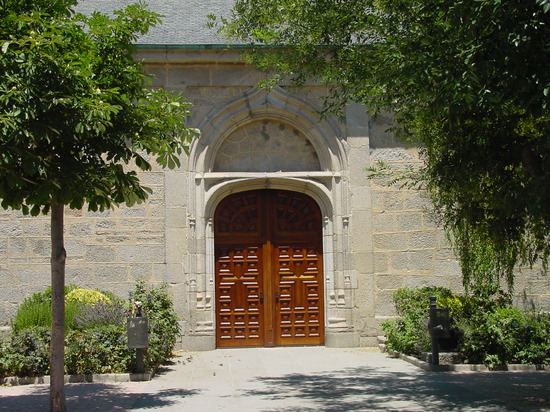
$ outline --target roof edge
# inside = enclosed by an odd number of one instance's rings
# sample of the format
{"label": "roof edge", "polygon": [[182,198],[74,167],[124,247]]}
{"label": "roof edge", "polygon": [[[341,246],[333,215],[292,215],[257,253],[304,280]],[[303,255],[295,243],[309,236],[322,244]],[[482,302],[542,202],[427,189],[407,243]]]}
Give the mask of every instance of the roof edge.
{"label": "roof edge", "polygon": [[231,50],[233,49],[238,50],[251,49],[251,46],[244,44],[149,44],[141,43],[133,45],[138,49],[144,49],[167,50]]}

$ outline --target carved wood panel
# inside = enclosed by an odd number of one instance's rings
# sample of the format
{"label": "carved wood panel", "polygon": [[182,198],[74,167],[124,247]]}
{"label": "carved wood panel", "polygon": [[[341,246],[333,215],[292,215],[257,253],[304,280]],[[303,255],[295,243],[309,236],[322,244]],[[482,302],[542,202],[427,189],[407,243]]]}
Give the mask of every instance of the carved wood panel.
{"label": "carved wood panel", "polygon": [[217,346],[262,346],[324,344],[323,287],[321,215],[318,205],[306,195],[287,191],[260,190],[230,195],[220,203],[215,214]]}
{"label": "carved wood panel", "polygon": [[261,304],[263,288],[262,279],[262,255],[257,252],[262,250],[260,246],[242,247],[219,248],[216,265],[217,285],[216,283],[217,307],[218,346],[256,346],[263,345],[263,305]]}
{"label": "carved wood panel", "polygon": [[277,305],[275,310],[276,318],[277,344],[281,345],[298,344],[322,344],[324,340],[323,304],[322,257],[318,246],[294,246],[283,245],[274,247],[274,269],[277,279],[276,301]]}

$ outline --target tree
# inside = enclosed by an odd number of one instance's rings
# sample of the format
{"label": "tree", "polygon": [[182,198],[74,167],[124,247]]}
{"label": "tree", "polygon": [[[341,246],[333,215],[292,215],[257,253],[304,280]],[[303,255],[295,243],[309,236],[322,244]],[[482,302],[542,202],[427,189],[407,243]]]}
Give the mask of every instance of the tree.
{"label": "tree", "polygon": [[[416,140],[426,167],[418,174],[451,236],[461,259],[465,285],[478,282],[495,285],[504,277],[512,288],[514,266],[542,261],[546,268],[550,258],[550,108],[550,1],[461,0],[450,2],[442,0],[237,0],[230,17],[221,21],[221,30],[228,38],[249,44],[248,61],[275,74],[268,83],[289,80],[296,85],[302,85],[312,77],[331,87],[326,99],[326,111],[341,109],[350,99],[364,104],[375,111],[388,110],[395,114],[394,130],[402,136]],[[482,275],[476,270],[483,267]]]}
{"label": "tree", "polygon": [[64,206],[77,209],[85,207],[92,211],[103,210],[124,203],[130,206],[145,200],[151,191],[140,184],[136,170],[150,170],[149,159],[152,155],[160,165],[172,168],[180,164],[178,156],[185,150],[196,131],[184,127],[189,106],[179,94],[147,89],[148,78],[139,62],[133,61],[131,43],[150,28],[160,23],[159,15],[147,10],[143,4],[132,5],[116,12],[114,17],[96,13],[88,17],[73,13],[76,0],[36,1],[0,0],[0,198],[2,207],[19,210],[24,214],[51,213],[52,256],[51,260],[53,321],[52,328],[50,406],[53,411],[66,410],[63,382],[64,372],[64,302],[65,254],[63,238]]}

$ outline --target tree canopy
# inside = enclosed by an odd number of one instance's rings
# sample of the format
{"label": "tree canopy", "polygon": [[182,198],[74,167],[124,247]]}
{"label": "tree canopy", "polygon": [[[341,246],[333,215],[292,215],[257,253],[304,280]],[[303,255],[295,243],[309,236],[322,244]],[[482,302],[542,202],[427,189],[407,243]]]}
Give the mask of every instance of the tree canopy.
{"label": "tree canopy", "polygon": [[141,5],[132,5],[116,13],[114,18],[98,13],[88,16],[74,14],[72,8],[77,2],[70,0],[25,2],[13,0],[3,0],[0,9],[0,183],[1,207],[11,207],[34,215],[48,211],[52,201],[73,208],[86,207],[94,211],[122,203],[130,205],[146,198],[148,189],[140,185],[135,169],[123,167],[128,163],[142,170],[150,170],[149,155],[153,155],[161,165],[173,167],[179,164],[178,157],[186,148],[195,132],[184,127],[189,105],[180,96],[161,89],[147,89],[149,80],[140,63],[133,60],[131,43],[161,21],[160,16],[147,10]]}
{"label": "tree canopy", "polygon": [[[229,39],[250,44],[249,61],[274,74],[272,81],[290,80],[300,86],[313,77],[331,88],[326,100],[326,110],[341,110],[350,99],[364,104],[375,111],[388,110],[395,114],[394,130],[402,136],[417,141],[425,166],[419,175],[459,252],[466,284],[481,273],[491,282],[505,277],[511,287],[515,264],[532,264],[539,259],[547,265],[550,257],[550,112],[550,1],[459,0],[451,2],[442,0],[237,0],[230,17],[222,20],[221,29]],[[491,269],[486,266],[487,258],[491,261]]]}
{"label": "tree canopy", "polygon": [[45,1],[0,0],[0,207],[21,210],[23,214],[51,213],[52,335],[50,349],[50,410],[65,411],[64,378],[64,291],[66,254],[63,237],[64,206],[79,209],[85,207],[92,211],[102,210],[124,203],[130,206],[146,199],[150,190],[141,185],[136,170],[150,170],[152,157],[162,166],[172,168],[179,165],[179,155],[186,151],[191,140],[197,133],[184,125],[190,105],[180,96],[164,90],[147,88],[149,79],[141,64],[132,58],[132,42],[160,22],[160,16],[147,10],[143,4],[135,4],[115,12],[113,17],[98,13],[87,16],[74,13],[75,0]]}

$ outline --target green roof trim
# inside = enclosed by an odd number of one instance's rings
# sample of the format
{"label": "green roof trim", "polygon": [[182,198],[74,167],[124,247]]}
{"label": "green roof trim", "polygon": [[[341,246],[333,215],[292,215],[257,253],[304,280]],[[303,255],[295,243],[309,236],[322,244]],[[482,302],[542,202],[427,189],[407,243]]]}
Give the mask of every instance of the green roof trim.
{"label": "green roof trim", "polygon": [[[250,49],[251,46],[244,44],[135,44],[134,46],[138,49],[146,49],[169,50],[229,50],[234,49],[239,50]],[[263,46],[255,46],[260,48]]]}

